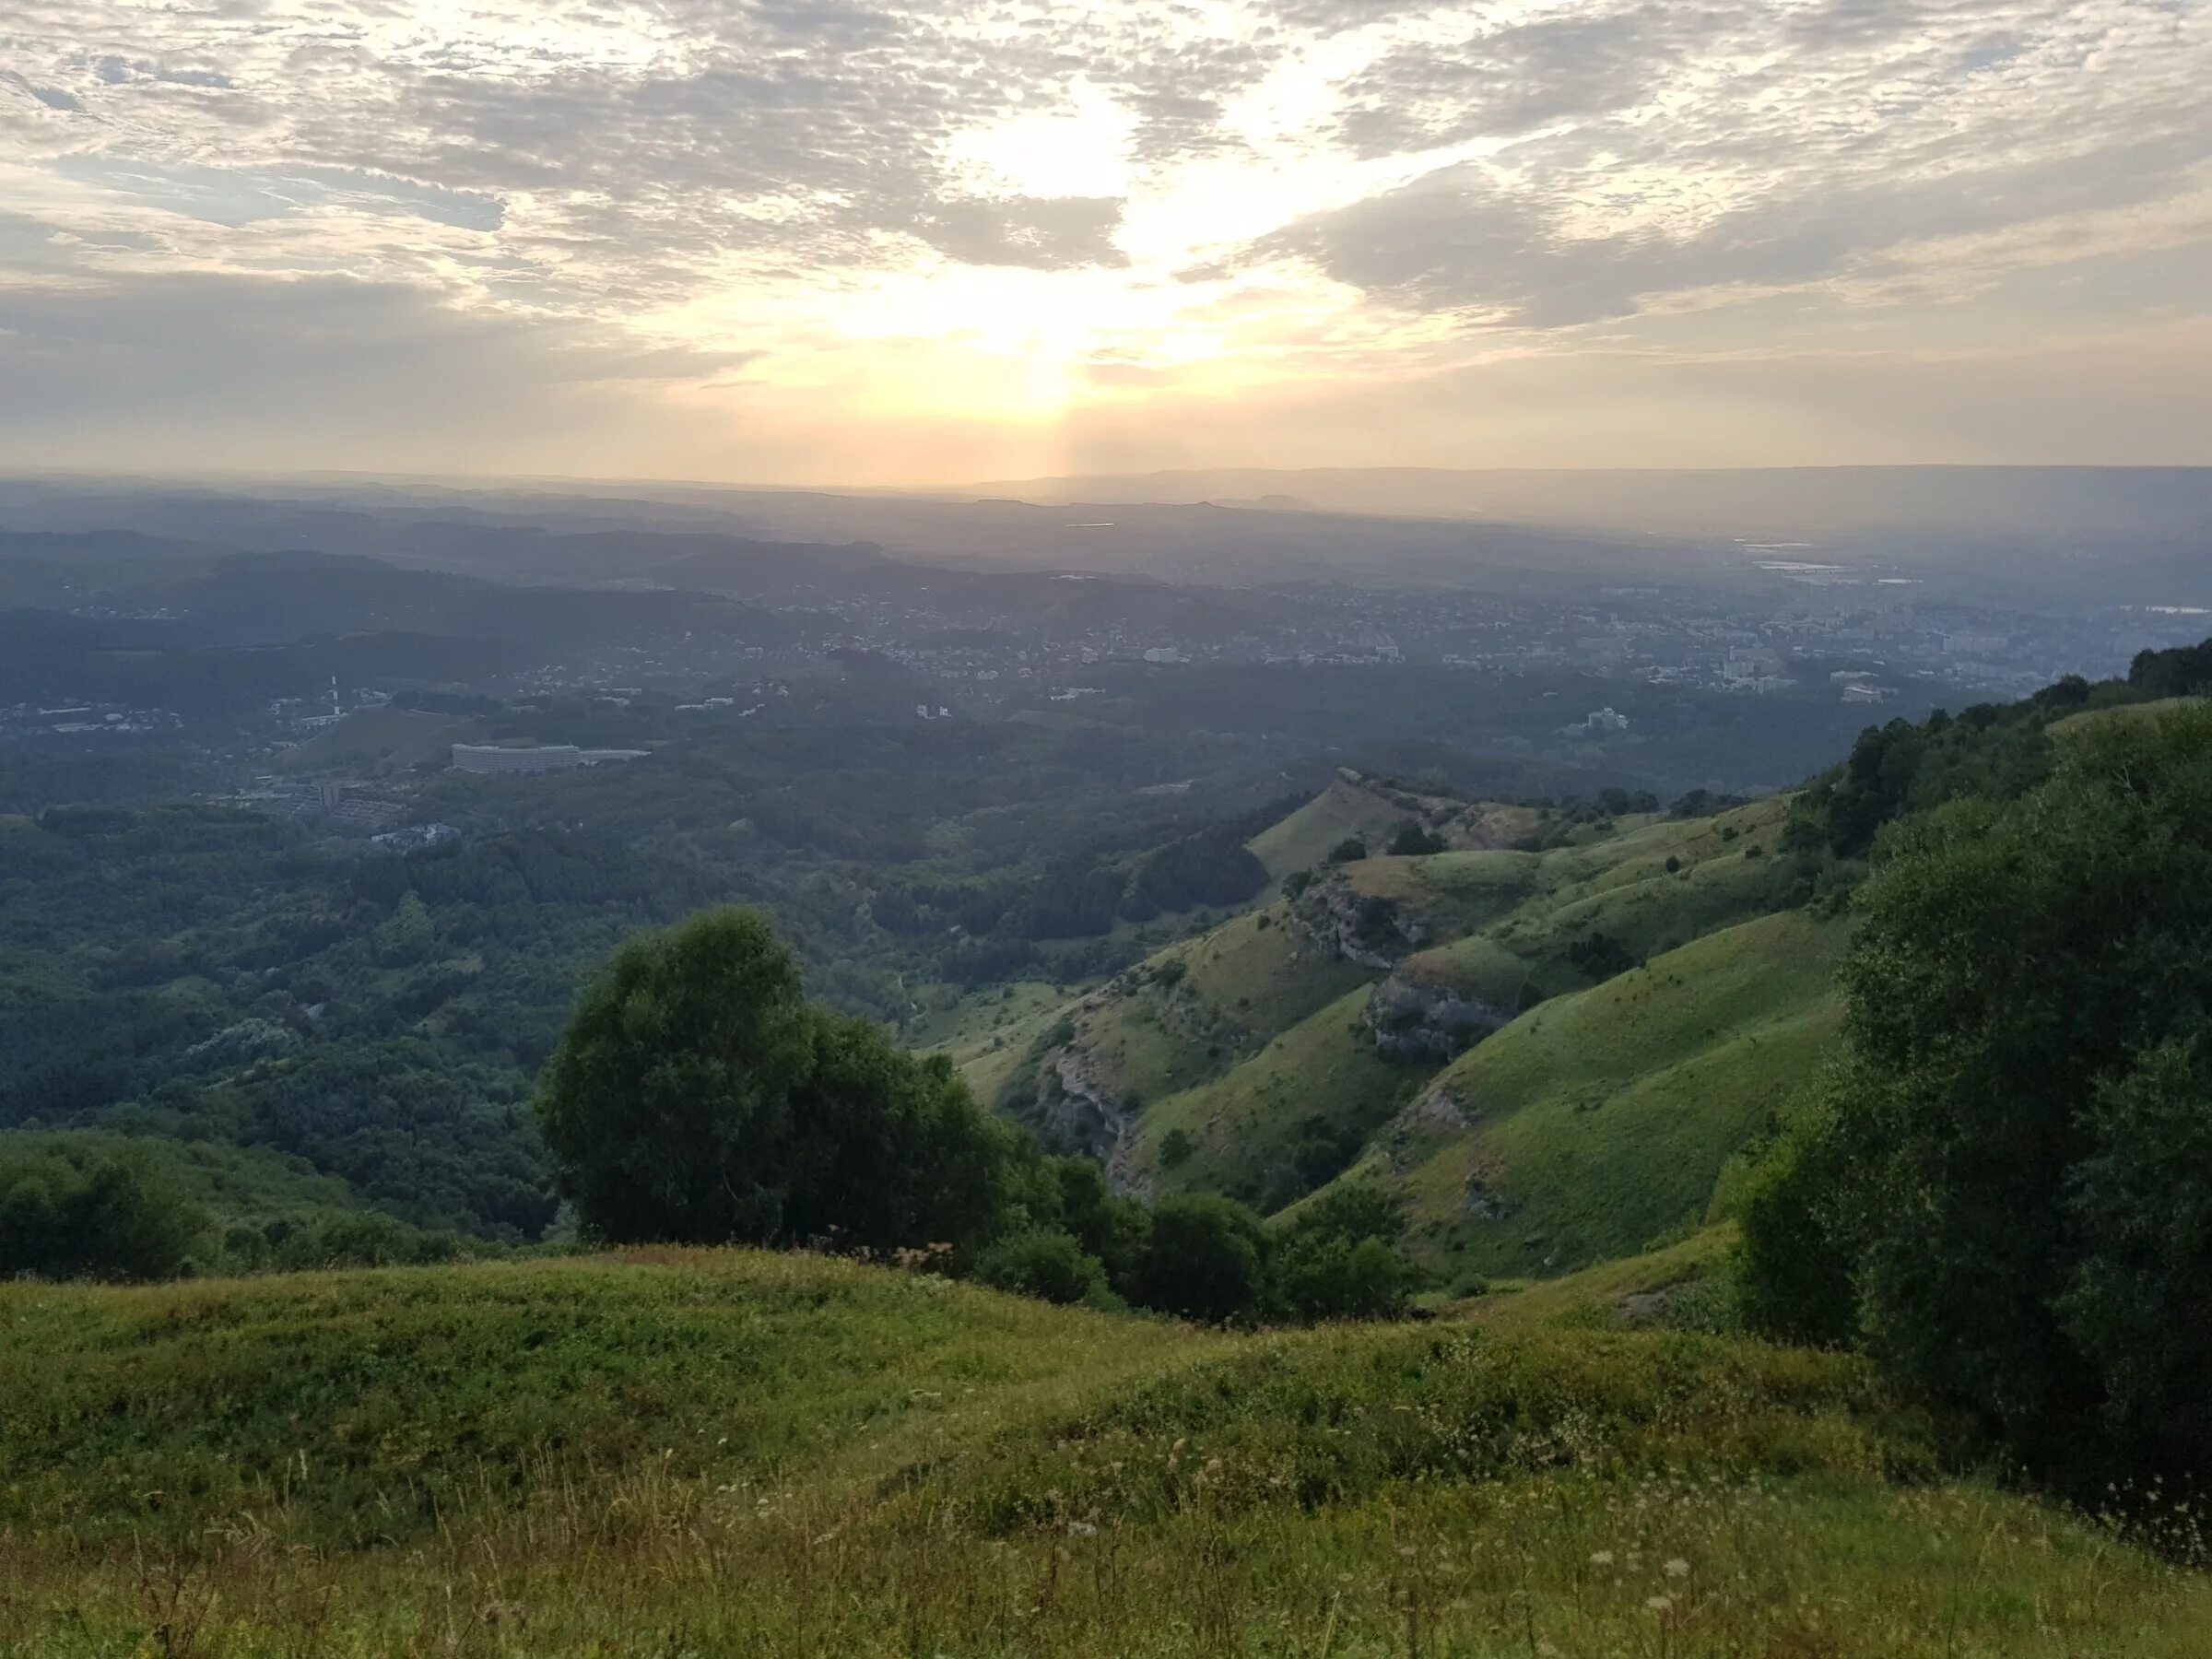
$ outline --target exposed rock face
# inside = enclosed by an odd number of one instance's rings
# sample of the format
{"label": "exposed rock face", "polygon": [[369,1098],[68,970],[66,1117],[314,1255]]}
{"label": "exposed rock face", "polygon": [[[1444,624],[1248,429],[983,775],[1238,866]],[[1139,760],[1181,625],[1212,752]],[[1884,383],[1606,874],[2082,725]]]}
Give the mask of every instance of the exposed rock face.
{"label": "exposed rock face", "polygon": [[1148,1196],[1149,1181],[1133,1170],[1138,1113],[1114,1099],[1100,1078],[1089,1055],[1078,1047],[1063,1049],[1050,1063],[1041,1093],[1044,1126],[1102,1163],[1111,1190],[1124,1195]]}
{"label": "exposed rock face", "polygon": [[1364,1020],[1374,1038],[1378,1054],[1393,1060],[1449,1062],[1511,1020],[1512,1013],[1482,1000],[1462,996],[1446,986],[1418,984],[1394,974],[1376,986],[1365,1008]]}
{"label": "exposed rock face", "polygon": [[241,1063],[271,1055],[291,1053],[301,1045],[301,1038],[288,1027],[268,1019],[255,1017],[238,1022],[191,1046],[186,1052],[191,1058],[216,1058],[226,1062]]}
{"label": "exposed rock face", "polygon": [[1078,1048],[1068,1047],[1051,1058],[1041,1093],[1044,1125],[1059,1139],[1081,1148],[1088,1156],[1103,1159],[1119,1135],[1123,1112],[1099,1079],[1089,1056]]}
{"label": "exposed rock face", "polygon": [[1478,1174],[1469,1179],[1463,1206],[1465,1214],[1474,1218],[1488,1222],[1500,1222],[1510,1218],[1519,1206],[1497,1193],[1487,1179]]}
{"label": "exposed rock face", "polygon": [[1416,1148],[1432,1143],[1439,1136],[1455,1136],[1471,1127],[1475,1115],[1453,1088],[1440,1080],[1434,1081],[1386,1124],[1375,1141],[1393,1177],[1406,1175],[1419,1160]]}
{"label": "exposed rock face", "polygon": [[1471,1125],[1472,1116],[1465,1103],[1453,1088],[1439,1081],[1427,1088],[1395,1119],[1396,1126],[1407,1130],[1432,1130],[1453,1133],[1462,1132]]}
{"label": "exposed rock face", "polygon": [[1328,954],[1377,970],[1388,970],[1406,955],[1427,944],[1429,929],[1419,922],[1405,917],[1390,900],[1355,893],[1340,871],[1333,870],[1318,875],[1288,907],[1288,924]]}

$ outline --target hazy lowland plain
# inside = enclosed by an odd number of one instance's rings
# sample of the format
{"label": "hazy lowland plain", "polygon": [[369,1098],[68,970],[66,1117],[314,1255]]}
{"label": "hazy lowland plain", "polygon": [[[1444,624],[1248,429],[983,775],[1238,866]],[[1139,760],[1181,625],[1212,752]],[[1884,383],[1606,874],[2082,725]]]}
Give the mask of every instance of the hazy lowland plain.
{"label": "hazy lowland plain", "polygon": [[1804,476],[1271,475],[1050,481],[930,497],[393,481],[0,484],[0,1648],[28,1654],[1077,1654],[2195,1655],[2212,1625],[2198,1504],[2212,1434],[2198,1392],[2212,1320],[2212,723],[2204,474],[1883,469]]}

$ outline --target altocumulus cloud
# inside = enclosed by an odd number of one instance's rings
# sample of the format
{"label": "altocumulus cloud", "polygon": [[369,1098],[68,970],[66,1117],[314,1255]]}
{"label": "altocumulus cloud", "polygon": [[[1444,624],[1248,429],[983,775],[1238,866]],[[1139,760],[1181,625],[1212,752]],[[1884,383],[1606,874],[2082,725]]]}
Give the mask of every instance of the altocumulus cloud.
{"label": "altocumulus cloud", "polygon": [[[1996,297],[2021,328],[2078,340],[2202,315],[2212,230],[2212,7],[2167,0],[1255,0],[1056,6],[1041,0],[673,0],[619,8],[587,0],[296,0],[155,6],[126,0],[15,0],[0,74],[0,434],[27,432],[41,413],[151,430],[155,411],[217,406],[244,444],[255,420],[314,423],[347,441],[428,394],[524,437],[549,421],[652,423],[672,392],[866,357],[883,334],[1061,353],[1069,383],[1135,400],[1191,383],[1193,343],[1280,388],[1302,372],[1439,373],[1496,347],[1562,356],[1588,348],[1683,351],[1725,314],[1730,351],[1818,347],[1784,330],[1886,328],[1885,351],[1935,346],[1934,309]],[[855,297],[888,293],[866,332],[850,322]],[[1288,296],[1265,309],[1230,303],[1244,290]]]}

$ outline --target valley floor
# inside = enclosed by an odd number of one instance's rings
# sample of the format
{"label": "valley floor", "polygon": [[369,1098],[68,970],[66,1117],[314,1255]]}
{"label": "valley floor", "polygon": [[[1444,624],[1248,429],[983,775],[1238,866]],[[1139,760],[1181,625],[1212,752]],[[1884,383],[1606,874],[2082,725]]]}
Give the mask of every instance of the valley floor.
{"label": "valley floor", "polygon": [[112,1289],[0,1287],[0,1652],[45,1655],[1238,1654],[2171,1656],[2206,1653],[2212,1581],[2124,1543],[2105,1525],[1996,1488],[1959,1467],[1941,1427],[1888,1396],[1856,1360],[1625,1322],[1663,1313],[1717,1256],[1710,1241],[1475,1303],[1435,1324],[1242,1336],[1051,1307],[922,1277],[806,1257],[695,1251]]}

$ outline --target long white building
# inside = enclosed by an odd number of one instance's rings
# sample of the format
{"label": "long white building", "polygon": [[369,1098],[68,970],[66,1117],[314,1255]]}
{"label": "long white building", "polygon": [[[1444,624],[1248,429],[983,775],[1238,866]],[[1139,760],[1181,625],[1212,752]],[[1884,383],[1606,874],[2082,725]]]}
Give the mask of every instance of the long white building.
{"label": "long white building", "polygon": [[458,744],[452,746],[452,769],[467,772],[510,774],[539,774],[602,764],[624,762],[648,757],[651,751],[639,749],[581,748],[572,745],[550,745],[533,747],[480,746]]}
{"label": "long white building", "polygon": [[582,751],[574,745],[552,745],[529,747],[454,744],[452,747],[452,768],[457,771],[480,773],[531,774],[571,770],[584,764]]}

